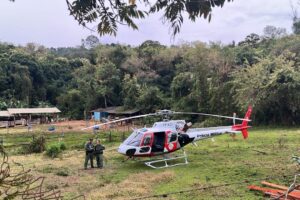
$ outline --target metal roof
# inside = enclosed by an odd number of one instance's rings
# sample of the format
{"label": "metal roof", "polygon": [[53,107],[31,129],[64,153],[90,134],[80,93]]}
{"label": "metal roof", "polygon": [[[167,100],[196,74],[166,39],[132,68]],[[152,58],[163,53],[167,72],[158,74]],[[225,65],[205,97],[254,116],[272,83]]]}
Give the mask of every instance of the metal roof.
{"label": "metal roof", "polygon": [[52,108],[9,108],[7,109],[9,114],[13,115],[16,114],[37,114],[54,113],[59,113],[61,112],[58,108],[54,107]]}
{"label": "metal roof", "polygon": [[0,111],[0,117],[9,117],[12,115],[7,111]]}

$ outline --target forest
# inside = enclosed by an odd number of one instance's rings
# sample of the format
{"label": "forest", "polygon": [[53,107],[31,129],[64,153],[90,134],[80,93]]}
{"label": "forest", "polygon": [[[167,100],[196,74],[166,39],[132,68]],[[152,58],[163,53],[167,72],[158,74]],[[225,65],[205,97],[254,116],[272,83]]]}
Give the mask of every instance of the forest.
{"label": "forest", "polygon": [[9,107],[35,107],[56,106],[61,109],[64,116],[73,119],[83,119],[85,114],[94,108],[114,106],[124,106],[124,109],[138,108],[144,113],[152,112],[159,109],[173,109],[177,111],[190,111],[231,115],[235,110],[240,117],[249,105],[253,105],[253,123],[265,125],[300,125],[300,37],[298,29],[292,34],[287,34],[284,29],[271,26],[266,26],[263,35],[252,33],[239,43],[223,44],[219,42],[183,42],[177,45],[165,46],[156,41],[149,40],[136,47],[119,44],[100,44],[96,36],[90,36],[83,40],[81,46],[64,48],[47,48],[41,45],[30,43],[24,46],[18,46],[2,42],[0,46],[0,110],[4,110]]}

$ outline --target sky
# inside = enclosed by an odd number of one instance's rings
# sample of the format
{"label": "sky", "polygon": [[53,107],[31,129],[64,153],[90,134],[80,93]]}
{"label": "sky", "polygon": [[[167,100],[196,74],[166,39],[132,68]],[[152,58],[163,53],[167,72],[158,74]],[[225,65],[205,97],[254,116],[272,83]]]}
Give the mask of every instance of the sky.
{"label": "sky", "polygon": [[[235,0],[225,4],[223,8],[214,8],[211,23],[203,19],[198,19],[195,23],[191,22],[186,18],[183,25],[180,33],[174,38],[172,38],[168,24],[163,24],[161,19],[162,13],[158,13],[151,15],[145,19],[137,22],[139,30],[135,31],[125,26],[120,26],[116,37],[106,36],[100,38],[100,43],[112,43],[129,44],[135,46],[140,45],[143,41],[148,40],[158,41],[162,44],[167,45],[177,44],[183,42],[200,41],[207,42],[211,41],[220,42],[227,44],[233,41],[241,41],[248,35],[252,33],[263,34],[263,28],[268,25],[285,28],[291,34],[292,18],[292,11],[291,4],[299,8],[298,0]],[[47,47],[74,47],[81,44],[81,40],[92,34],[97,36],[97,32],[93,32],[80,26],[69,13],[65,0],[17,0],[13,3],[7,0],[0,0],[0,42],[6,42],[18,45],[24,45],[31,42],[43,45]]]}

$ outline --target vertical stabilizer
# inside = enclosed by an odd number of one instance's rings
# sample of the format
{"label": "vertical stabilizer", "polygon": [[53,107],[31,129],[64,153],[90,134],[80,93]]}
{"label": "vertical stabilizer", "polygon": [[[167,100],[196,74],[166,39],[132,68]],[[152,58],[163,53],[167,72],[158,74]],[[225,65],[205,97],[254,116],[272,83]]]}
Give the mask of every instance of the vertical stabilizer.
{"label": "vertical stabilizer", "polygon": [[246,113],[243,122],[242,120],[242,124],[233,125],[232,128],[232,130],[237,131],[241,131],[244,138],[244,139],[248,138],[248,131],[247,129],[251,126],[248,126],[248,122],[249,122],[252,111],[252,106],[249,105],[248,109]]}

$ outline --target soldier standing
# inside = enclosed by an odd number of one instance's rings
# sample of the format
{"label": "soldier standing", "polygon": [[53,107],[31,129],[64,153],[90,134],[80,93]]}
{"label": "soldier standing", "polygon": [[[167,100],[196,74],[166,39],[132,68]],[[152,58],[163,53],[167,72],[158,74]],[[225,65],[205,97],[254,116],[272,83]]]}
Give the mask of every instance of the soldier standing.
{"label": "soldier standing", "polygon": [[98,139],[96,142],[95,148],[94,150],[94,154],[96,158],[97,163],[97,167],[99,168],[103,168],[103,150],[105,150],[105,147],[104,146],[100,144],[100,140]]}
{"label": "soldier standing", "polygon": [[93,163],[93,158],[94,148],[93,139],[91,138],[85,145],[86,156],[85,157],[84,169],[87,169],[88,161],[90,160],[91,169],[92,168],[94,168]]}

